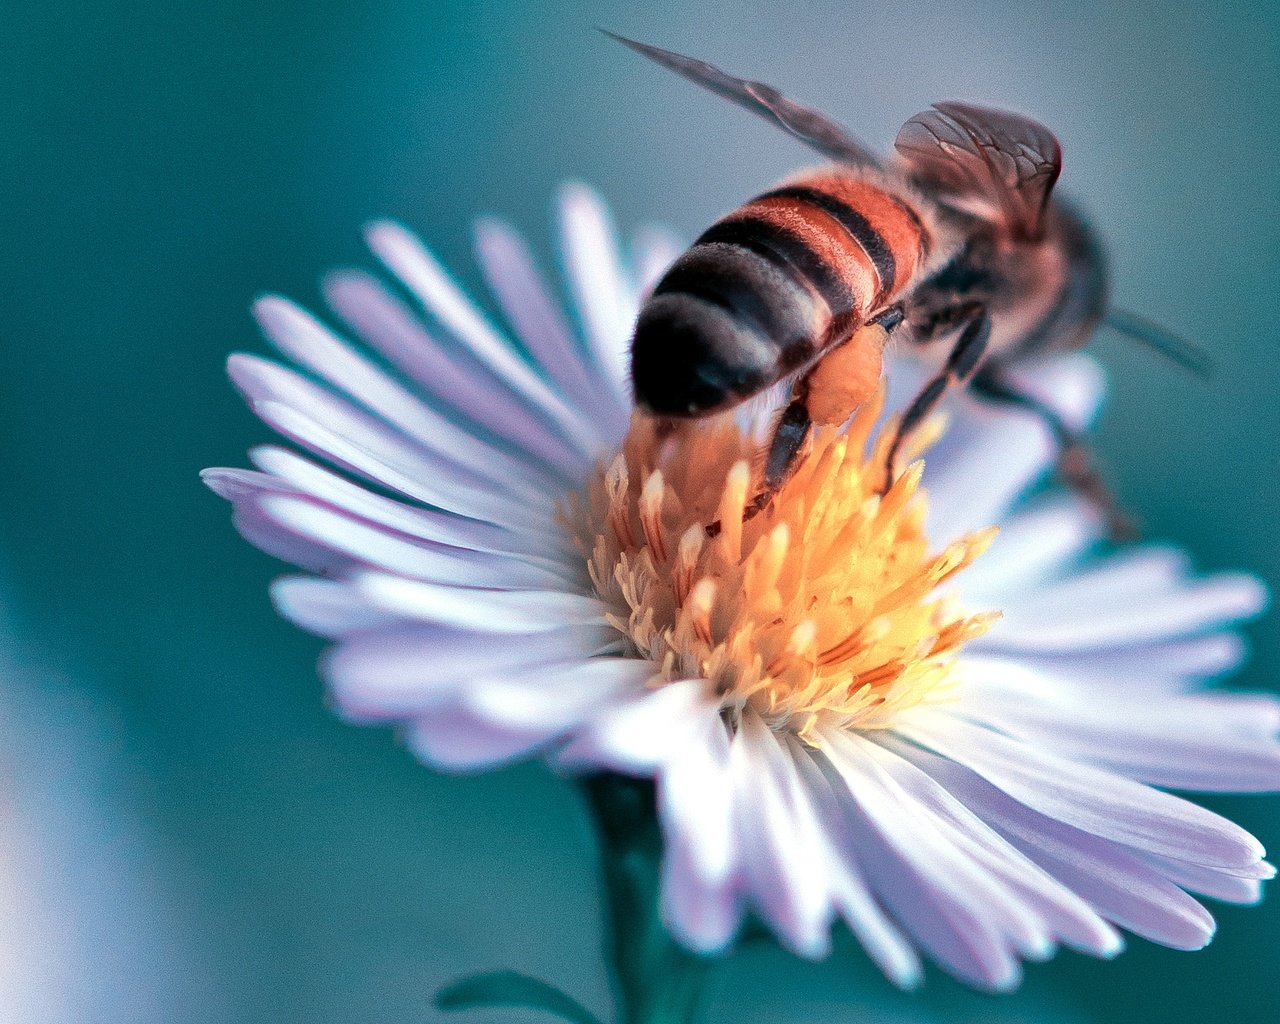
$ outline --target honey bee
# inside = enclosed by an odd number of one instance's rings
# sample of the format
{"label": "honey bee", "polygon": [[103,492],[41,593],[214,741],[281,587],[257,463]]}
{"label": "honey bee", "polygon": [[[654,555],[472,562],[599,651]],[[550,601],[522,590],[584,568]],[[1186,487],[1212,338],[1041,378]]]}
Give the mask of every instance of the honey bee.
{"label": "honey bee", "polygon": [[631,376],[637,408],[673,424],[725,411],[783,381],[792,386],[765,452],[760,490],[748,506],[748,516],[763,510],[789,475],[815,423],[839,423],[879,387],[883,347],[890,336],[934,362],[935,372],[903,410],[889,453],[885,487],[890,486],[900,446],[953,387],[966,386],[992,401],[1020,406],[1040,416],[1059,440],[1061,477],[1108,512],[1117,531],[1122,520],[1090,461],[1083,437],[1053,409],[1018,386],[1007,370],[1024,359],[1082,347],[1103,320],[1199,371],[1201,356],[1140,318],[1108,310],[1109,278],[1105,256],[1094,232],[1075,210],[1052,194],[1063,163],[1060,144],[1050,129],[1021,114],[958,102],[941,102],[908,120],[895,139],[896,158],[884,161],[827,116],[791,101],[770,86],[734,77],[709,64],[606,32],[624,45],[770,121],[835,162],[791,178],[714,223],[667,270],[643,305],[631,341]]}

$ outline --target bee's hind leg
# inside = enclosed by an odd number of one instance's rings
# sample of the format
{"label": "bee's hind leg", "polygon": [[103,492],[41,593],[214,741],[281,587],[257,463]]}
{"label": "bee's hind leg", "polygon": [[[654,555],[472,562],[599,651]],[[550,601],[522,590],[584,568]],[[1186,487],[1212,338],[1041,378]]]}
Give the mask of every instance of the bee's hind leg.
{"label": "bee's hind leg", "polygon": [[[748,521],[769,507],[778,492],[794,472],[798,458],[811,432],[813,423],[807,406],[808,390],[808,374],[794,381],[790,400],[776,420],[766,452],[760,490],[744,505],[743,520]],[[716,536],[722,531],[722,523],[718,519],[705,526],[708,536]]]}
{"label": "bee's hind leg", "polygon": [[1058,412],[1036,397],[1022,390],[1001,376],[997,367],[984,367],[969,384],[974,393],[995,403],[1015,406],[1036,414],[1052,433],[1059,449],[1056,471],[1063,483],[1083,497],[1104,516],[1109,534],[1114,541],[1137,539],[1141,535],[1135,520],[1123,510],[1094,463],[1091,447],[1084,432],[1068,425]]}
{"label": "bee's hind leg", "polygon": [[859,406],[873,395],[881,380],[883,350],[892,331],[904,321],[902,305],[893,305],[881,311],[852,333],[847,340],[830,351],[793,385],[790,401],[777,419],[765,457],[760,490],[747,504],[743,518],[749,519],[767,508],[777,493],[790,478],[814,425],[836,425],[845,421]]}
{"label": "bee's hind leg", "polygon": [[793,386],[790,400],[775,424],[765,458],[760,489],[747,504],[744,510],[744,519],[750,519],[768,507],[774,497],[794,472],[798,457],[809,437],[813,426],[808,406],[809,379],[807,375],[798,379]]}

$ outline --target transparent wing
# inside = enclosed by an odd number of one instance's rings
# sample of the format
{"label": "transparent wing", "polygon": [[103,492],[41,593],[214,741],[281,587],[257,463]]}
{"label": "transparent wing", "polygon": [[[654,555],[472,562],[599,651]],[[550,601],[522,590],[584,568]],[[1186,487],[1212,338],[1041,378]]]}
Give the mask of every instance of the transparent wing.
{"label": "transparent wing", "polygon": [[657,63],[763,117],[827,156],[839,161],[858,166],[879,166],[880,159],[835,121],[812,109],[791,101],[772,87],[762,83],[737,78],[708,63],[635,41],[602,29],[603,33]]}
{"label": "transparent wing", "polygon": [[1042,214],[1062,166],[1061,146],[1052,132],[1036,121],[1015,113],[958,102],[943,102],[911,118],[902,128],[894,144],[916,174],[943,192],[988,201],[1016,236],[1033,239],[1039,236]]}

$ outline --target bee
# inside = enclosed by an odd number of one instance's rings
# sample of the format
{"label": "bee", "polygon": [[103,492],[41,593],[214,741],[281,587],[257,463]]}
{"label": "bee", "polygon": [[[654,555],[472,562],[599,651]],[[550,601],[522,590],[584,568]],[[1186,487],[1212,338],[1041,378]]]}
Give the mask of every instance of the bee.
{"label": "bee", "polygon": [[790,397],[777,419],[764,455],[761,488],[747,507],[748,517],[762,510],[790,475],[815,423],[839,423],[880,386],[883,347],[891,336],[936,367],[902,414],[888,454],[885,487],[891,484],[898,450],[952,389],[965,386],[994,402],[1020,406],[1041,417],[1060,443],[1059,475],[1107,511],[1117,533],[1123,524],[1088,455],[1084,437],[1052,408],[1018,386],[1008,371],[1025,359],[1080,348],[1104,321],[1199,371],[1203,358],[1186,344],[1133,315],[1108,311],[1109,275],[1101,243],[1082,216],[1052,193],[1062,167],[1062,148],[1050,129],[1018,113],[957,102],[941,102],[908,120],[895,139],[896,158],[884,161],[827,116],[788,99],[768,85],[734,77],[709,64],[606,32],[633,50],[774,123],[834,162],[788,179],[714,223],[662,276],[642,307],[632,335],[630,365],[636,407],[671,424],[724,412],[782,382],[790,380]]}

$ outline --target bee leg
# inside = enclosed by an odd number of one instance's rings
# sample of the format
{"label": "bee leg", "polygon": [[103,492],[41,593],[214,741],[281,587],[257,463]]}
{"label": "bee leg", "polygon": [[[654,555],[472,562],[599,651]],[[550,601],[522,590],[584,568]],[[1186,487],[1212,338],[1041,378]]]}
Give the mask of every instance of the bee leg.
{"label": "bee leg", "polygon": [[985,368],[972,379],[970,386],[974,393],[995,403],[1015,406],[1037,415],[1053,435],[1059,449],[1056,471],[1063,483],[1083,497],[1105,517],[1109,536],[1115,541],[1134,540],[1141,536],[1137,524],[1120,506],[1093,461],[1090,446],[1084,433],[1068,425],[1056,410],[1001,377],[995,368]]}
{"label": "bee leg", "polygon": [[[790,401],[776,422],[765,460],[761,489],[747,504],[743,518],[748,520],[767,508],[774,497],[795,470],[797,457],[808,439],[813,426],[809,397],[811,380],[833,366],[847,348],[839,348],[793,384]],[[879,356],[885,340],[905,319],[905,312],[899,303],[879,312],[858,330],[863,331],[878,329],[883,332],[876,341],[874,361],[868,363],[865,349],[858,349],[856,357],[860,366],[873,365],[877,384],[881,374]],[[819,423],[836,422],[847,417],[856,405],[850,395],[842,394],[838,413],[831,417],[830,410],[819,402],[815,407]],[[841,365],[836,373],[845,374],[851,367]],[[852,346],[858,331],[845,343]]]}
{"label": "bee leg", "polygon": [[942,370],[920,390],[902,415],[895,435],[886,455],[884,493],[891,487],[895,478],[894,466],[899,450],[907,438],[933,411],[947,391],[968,382],[984,355],[990,334],[991,324],[990,316],[985,307],[974,303]]}
{"label": "bee leg", "polygon": [[746,506],[743,520],[748,520],[767,508],[776,494],[790,477],[796,466],[796,459],[813,429],[807,403],[808,395],[808,376],[798,380],[793,386],[791,400],[781,414],[775,426],[765,459],[761,488]]}
{"label": "bee leg", "polygon": [[888,335],[905,320],[905,311],[902,303],[897,303],[882,310],[871,318],[867,323],[877,325],[883,328]]}

